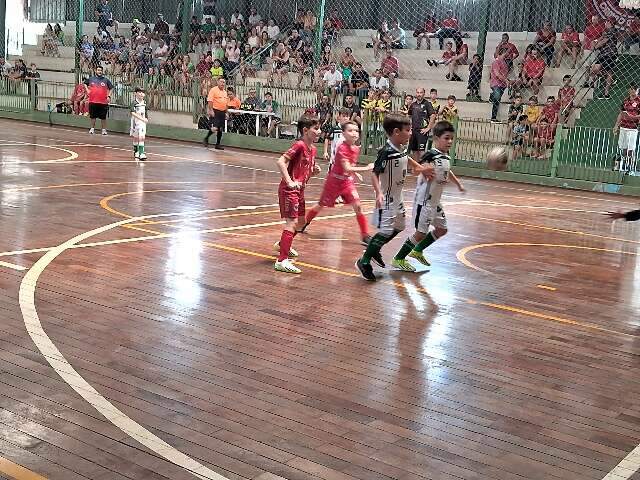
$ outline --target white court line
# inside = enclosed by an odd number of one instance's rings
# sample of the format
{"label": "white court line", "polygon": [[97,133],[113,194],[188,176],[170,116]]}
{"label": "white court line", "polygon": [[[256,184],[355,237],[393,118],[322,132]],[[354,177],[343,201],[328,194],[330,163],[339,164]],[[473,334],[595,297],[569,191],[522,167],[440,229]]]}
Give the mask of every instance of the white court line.
{"label": "white court line", "polygon": [[16,270],[21,271],[27,270],[27,268],[23,266],[7,262],[1,261],[0,262],[0,267],[4,267],[9,268]]}
{"label": "white court line", "polygon": [[84,379],[70,364],[44,331],[35,306],[35,292],[40,275],[60,254],[84,240],[129,223],[142,221],[152,218],[180,215],[181,214],[160,214],[132,218],[116,222],[78,235],[51,249],[36,262],[25,275],[20,285],[19,300],[21,310],[26,328],[35,345],[58,375],[82,397],[107,419],[125,433],[158,455],[192,473],[197,478],[209,480],[229,480],[173,447],[136,422],[112,404]]}

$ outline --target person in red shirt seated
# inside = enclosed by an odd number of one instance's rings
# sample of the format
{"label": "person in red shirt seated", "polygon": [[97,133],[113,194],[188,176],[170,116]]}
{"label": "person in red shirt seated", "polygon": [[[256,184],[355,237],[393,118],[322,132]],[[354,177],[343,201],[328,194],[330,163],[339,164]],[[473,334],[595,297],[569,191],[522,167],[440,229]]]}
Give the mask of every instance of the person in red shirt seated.
{"label": "person in red shirt seated", "polygon": [[392,92],[394,90],[395,80],[398,76],[399,72],[399,63],[397,58],[393,55],[393,51],[387,48],[386,54],[381,63],[381,68],[383,76],[387,77],[389,81],[389,87]]}
{"label": "person in red shirt seated", "polygon": [[640,11],[637,11],[634,19],[630,22],[629,26],[624,35],[623,43],[625,51],[629,51],[632,45],[637,44],[640,46]]}
{"label": "person in red shirt seated", "polygon": [[584,48],[587,50],[593,50],[593,45],[601,36],[604,31],[605,27],[604,22],[598,16],[594,15],[590,24],[586,28],[584,34]]}
{"label": "person in red shirt seated", "polygon": [[82,83],[80,83],[75,87],[73,92],[70,98],[69,102],[72,106],[73,113],[77,115],[88,115],[88,79],[84,78]]}
{"label": "person in red shirt seated", "polygon": [[560,111],[560,115],[565,122],[573,109],[573,102],[576,92],[576,88],[570,85],[571,79],[571,75],[565,75],[563,78],[563,87],[559,88],[557,101]]}
{"label": "person in red shirt seated", "polygon": [[510,72],[512,68],[514,60],[519,57],[519,52],[516,46],[510,41],[510,37],[507,33],[503,33],[501,41],[497,46],[494,53],[494,58],[498,58],[498,57],[502,51],[506,52],[504,59],[507,64]]}
{"label": "person in red shirt seated", "polygon": [[456,46],[456,50],[454,56],[450,59],[449,66],[449,72],[446,77],[448,80],[455,81],[462,81],[462,78],[458,76],[457,69],[459,65],[466,65],[468,62],[468,46],[464,43],[460,37],[455,37]]}
{"label": "person in red shirt seated", "polygon": [[543,108],[540,116],[537,123],[539,124],[545,122],[555,127],[558,121],[559,106],[554,96],[548,96],[546,105]]}
{"label": "person in red shirt seated", "polygon": [[560,66],[562,59],[565,54],[569,54],[572,59],[572,69],[576,69],[577,57],[579,56],[581,49],[581,44],[578,32],[574,29],[572,25],[567,25],[561,35],[561,42],[556,61],[556,68]]}
{"label": "person in red shirt seated", "polygon": [[551,66],[555,50],[556,34],[555,30],[552,27],[550,22],[546,21],[543,25],[542,29],[538,31],[535,41],[536,46],[543,56],[547,66]]}
{"label": "person in red shirt seated", "polygon": [[518,83],[517,87],[524,86],[531,89],[534,95],[538,95],[543,78],[546,66],[544,60],[541,58],[538,50],[534,48],[531,52],[531,55],[524,61],[521,78],[517,81]]}
{"label": "person in red shirt seated", "polygon": [[535,136],[533,140],[533,149],[532,156],[533,158],[544,159],[548,148],[552,148],[554,143],[555,131],[556,130],[555,125],[551,124],[541,117],[541,119],[535,131]]}
{"label": "person in red shirt seated", "polygon": [[443,49],[444,43],[445,38],[454,38],[457,36],[461,36],[460,26],[460,22],[454,15],[453,10],[448,10],[444,19],[442,20],[440,28],[435,32],[428,36],[433,38],[437,37],[439,41],[439,45],[441,50]]}
{"label": "person in red shirt seated", "polygon": [[453,57],[455,56],[455,52],[453,49],[453,43],[449,41],[446,43],[446,47],[442,54],[442,60],[435,60],[427,59],[426,62],[429,66],[433,66],[437,67],[440,65],[448,65]]}
{"label": "person in red shirt seated", "polygon": [[429,34],[434,33],[437,29],[437,21],[433,12],[427,16],[423,23],[418,23],[414,31],[413,35],[416,39],[417,44],[416,51],[420,49],[422,42],[424,39],[427,49],[430,50],[431,46]]}

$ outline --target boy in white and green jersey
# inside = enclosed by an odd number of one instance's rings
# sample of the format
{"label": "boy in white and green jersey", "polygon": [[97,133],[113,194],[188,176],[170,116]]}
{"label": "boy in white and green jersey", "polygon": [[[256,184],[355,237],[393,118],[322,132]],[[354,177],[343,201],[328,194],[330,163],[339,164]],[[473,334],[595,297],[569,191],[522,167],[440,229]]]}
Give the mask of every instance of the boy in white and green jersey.
{"label": "boy in white and green jersey", "polygon": [[130,113],[131,111],[130,135],[133,139],[134,159],[143,161],[147,159],[144,146],[146,134],[146,130],[148,119],[145,98],[145,93],[142,88],[136,87],[134,95],[134,100],[131,106]]}

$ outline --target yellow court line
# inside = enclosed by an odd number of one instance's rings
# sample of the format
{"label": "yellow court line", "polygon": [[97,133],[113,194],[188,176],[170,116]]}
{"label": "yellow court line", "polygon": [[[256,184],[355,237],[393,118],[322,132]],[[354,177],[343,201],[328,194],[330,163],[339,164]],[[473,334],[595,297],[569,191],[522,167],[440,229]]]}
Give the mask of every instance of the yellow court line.
{"label": "yellow court line", "polygon": [[10,476],[16,480],[48,480],[44,477],[3,457],[0,457],[0,472]]}
{"label": "yellow court line", "polygon": [[555,291],[558,290],[554,287],[549,286],[540,284],[539,284],[535,286],[537,286],[537,288],[539,288],[551,291]]}
{"label": "yellow court line", "polygon": [[457,259],[466,266],[475,270],[490,274],[490,272],[477,266],[466,258],[466,255],[470,252],[478,249],[492,247],[504,247],[517,246],[538,247],[559,248],[585,250],[594,251],[614,253],[619,253],[631,255],[639,255],[635,252],[627,252],[620,250],[609,249],[576,245],[556,244],[517,242],[497,242],[495,243],[491,243],[471,245],[459,250],[456,254]]}

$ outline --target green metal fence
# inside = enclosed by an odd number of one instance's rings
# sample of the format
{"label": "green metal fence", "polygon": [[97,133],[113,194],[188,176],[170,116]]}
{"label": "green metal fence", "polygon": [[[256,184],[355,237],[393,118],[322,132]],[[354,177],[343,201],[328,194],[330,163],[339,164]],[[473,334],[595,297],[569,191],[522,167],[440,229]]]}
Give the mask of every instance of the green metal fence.
{"label": "green metal fence", "polygon": [[7,77],[0,77],[0,110],[11,111],[28,111],[33,109],[32,101],[31,88],[29,83],[22,80],[17,80]]}

